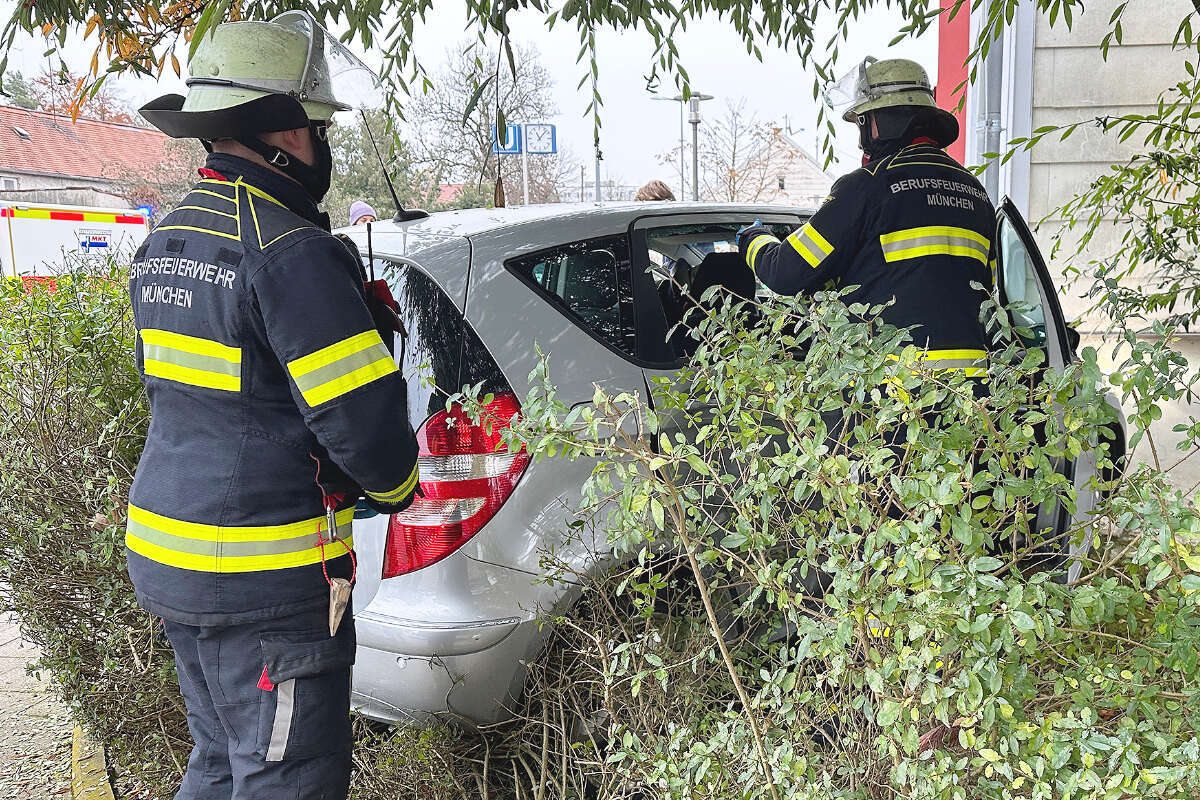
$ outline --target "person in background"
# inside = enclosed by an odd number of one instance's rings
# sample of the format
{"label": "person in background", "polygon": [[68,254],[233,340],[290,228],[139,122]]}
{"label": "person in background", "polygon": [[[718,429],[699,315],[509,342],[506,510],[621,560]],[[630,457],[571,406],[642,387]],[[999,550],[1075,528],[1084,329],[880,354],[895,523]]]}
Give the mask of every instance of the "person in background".
{"label": "person in background", "polygon": [[652,180],[639,189],[634,199],[636,201],[674,201],[676,199],[671,190],[666,184],[658,180]]}
{"label": "person in background", "polygon": [[350,205],[349,214],[349,225],[354,226],[377,221],[377,215],[372,206],[362,201],[356,201]]}

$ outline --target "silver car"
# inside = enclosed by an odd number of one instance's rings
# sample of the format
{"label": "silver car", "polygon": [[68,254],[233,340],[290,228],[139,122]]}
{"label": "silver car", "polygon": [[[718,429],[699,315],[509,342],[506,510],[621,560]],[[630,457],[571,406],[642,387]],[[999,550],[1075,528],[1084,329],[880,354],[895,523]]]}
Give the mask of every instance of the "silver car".
{"label": "silver car", "polygon": [[[495,451],[496,435],[463,420],[447,425],[446,398],[465,384],[482,383],[494,396],[499,418],[508,419],[526,395],[538,345],[546,352],[560,399],[572,406],[591,402],[595,386],[646,394],[653,377],[671,375],[688,356],[686,340],[666,340],[673,308],[667,273],[690,287],[720,283],[739,270],[735,231],[758,217],[783,235],[803,223],[809,212],[777,206],[668,203],[604,204],[599,203],[442,212],[412,223],[377,223],[344,230],[388,282],[400,306],[407,337],[396,345],[408,383],[409,420],[418,433],[423,497],[399,516],[357,520],[354,531],[360,566],[354,600],[358,637],[353,703],[359,714],[384,721],[421,723],[445,714],[482,724],[505,719],[522,691],[527,661],[537,655],[546,638],[538,616],[567,609],[579,596],[578,585],[546,579],[545,554],[583,575],[604,561],[606,543],[566,536],[591,462],[551,459],[532,464],[526,455]],[[998,213],[998,284],[1004,300],[1021,300],[1033,310],[1019,322],[1044,340],[1052,369],[1074,360],[1078,338],[1065,321],[1043,259],[1018,211],[1007,201]],[[1084,518],[1095,504],[1086,488],[1096,469],[1096,455],[1090,451],[1060,466],[1081,489],[1075,518]],[[1064,508],[1044,508],[1040,525],[1072,523]],[[1115,456],[1124,453],[1124,426],[1115,426]]]}

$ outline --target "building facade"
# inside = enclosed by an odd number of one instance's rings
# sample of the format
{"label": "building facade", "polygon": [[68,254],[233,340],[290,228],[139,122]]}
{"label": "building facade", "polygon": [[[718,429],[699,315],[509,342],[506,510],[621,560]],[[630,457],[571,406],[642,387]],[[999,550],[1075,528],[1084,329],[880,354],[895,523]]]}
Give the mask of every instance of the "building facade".
{"label": "building facade", "polygon": [[0,198],[30,202],[101,207],[129,207],[148,203],[154,186],[176,180],[187,153],[174,151],[172,140],[156,130],[130,125],[84,119],[73,121],[64,115],[0,105]]}
{"label": "building facade", "polygon": [[[1068,229],[1060,208],[1112,166],[1148,149],[1137,134],[1122,142],[1117,131],[1104,132],[1096,119],[1153,112],[1160,96],[1180,80],[1190,79],[1184,68],[1185,54],[1172,47],[1179,22],[1195,10],[1188,0],[1170,0],[1138,6],[1122,16],[1122,43],[1112,42],[1106,57],[1100,48],[1121,0],[1094,0],[1067,26],[1061,18],[1053,26],[1032,0],[1019,0],[1012,22],[977,71],[977,80],[969,86],[962,121],[965,163],[984,164],[986,153],[1005,152],[1007,143],[1045,127],[1083,123],[1067,139],[1049,133],[1031,150],[1018,150],[1006,164],[991,163],[982,177],[993,198],[1010,197],[1029,222],[1047,259],[1058,242],[1058,255],[1048,265],[1063,292],[1060,298],[1066,318],[1081,332],[1084,346],[1095,346],[1103,357],[1113,358],[1108,320],[1090,311],[1091,301],[1083,298],[1091,279],[1073,277],[1068,265],[1084,267],[1088,260],[1118,253],[1126,223],[1106,219],[1081,256],[1067,260],[1077,247],[1078,233]],[[975,7],[969,19],[964,16],[940,26],[939,98],[946,108],[956,104],[952,89],[967,77],[961,65],[981,26],[986,7]],[[1179,437],[1171,429],[1195,412],[1185,400],[1164,409],[1163,419],[1152,429],[1159,451],[1170,451]],[[1183,332],[1174,343],[1194,367],[1200,367],[1200,336]],[[1180,485],[1192,486],[1200,481],[1200,464],[1185,463],[1172,478]],[[944,9],[953,5],[953,0],[943,0]]]}

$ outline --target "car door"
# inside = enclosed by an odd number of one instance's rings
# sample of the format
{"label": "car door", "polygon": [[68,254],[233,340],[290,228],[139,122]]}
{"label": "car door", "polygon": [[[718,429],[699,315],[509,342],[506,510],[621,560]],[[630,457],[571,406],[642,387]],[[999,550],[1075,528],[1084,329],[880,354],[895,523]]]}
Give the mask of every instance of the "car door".
{"label": "car door", "polygon": [[[1005,197],[997,212],[995,285],[998,301],[1008,310],[1012,324],[1027,332],[1020,337],[1026,346],[1045,350],[1047,369],[1060,373],[1077,358],[1070,329],[1065,319],[1051,274],[1028,226],[1012,201]],[[1079,495],[1074,516],[1063,504],[1047,503],[1037,510],[1036,530],[1052,529],[1058,534],[1065,534],[1075,524],[1084,522],[1094,507],[1094,497],[1088,486],[1096,466],[1094,450],[1088,449],[1076,459],[1058,459],[1055,468],[1073,482]],[[1067,563],[1066,579],[1071,580],[1080,575],[1082,564],[1076,556],[1082,556],[1088,547],[1086,542],[1079,545],[1071,543],[1066,553],[1039,559],[1039,566],[1056,569]]]}

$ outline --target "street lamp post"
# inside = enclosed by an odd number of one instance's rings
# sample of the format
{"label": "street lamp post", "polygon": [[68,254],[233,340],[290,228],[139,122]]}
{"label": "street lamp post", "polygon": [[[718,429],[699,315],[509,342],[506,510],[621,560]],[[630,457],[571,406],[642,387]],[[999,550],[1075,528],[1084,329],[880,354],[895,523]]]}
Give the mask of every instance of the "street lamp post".
{"label": "street lamp post", "polygon": [[689,122],[692,126],[693,162],[693,178],[692,197],[693,201],[699,201],[698,157],[698,129],[701,121],[700,108],[700,103],[705,100],[713,99],[712,95],[693,93],[689,99]]}
{"label": "street lamp post", "polygon": [[693,125],[693,199],[698,199],[698,158],[696,152],[698,135],[697,131],[700,119],[699,112],[699,101],[713,99],[712,95],[694,93],[686,99],[682,94],[669,98],[656,96],[654,100],[659,100],[679,103],[680,114],[679,158],[680,198],[686,198],[687,193],[685,163],[685,127],[684,108],[686,102],[691,107],[690,120]]}
{"label": "street lamp post", "polygon": [[679,132],[679,160],[680,198],[686,197],[685,148],[685,130],[684,103],[685,99],[680,95],[673,97],[653,97],[654,100],[679,103],[679,119],[680,123]]}

